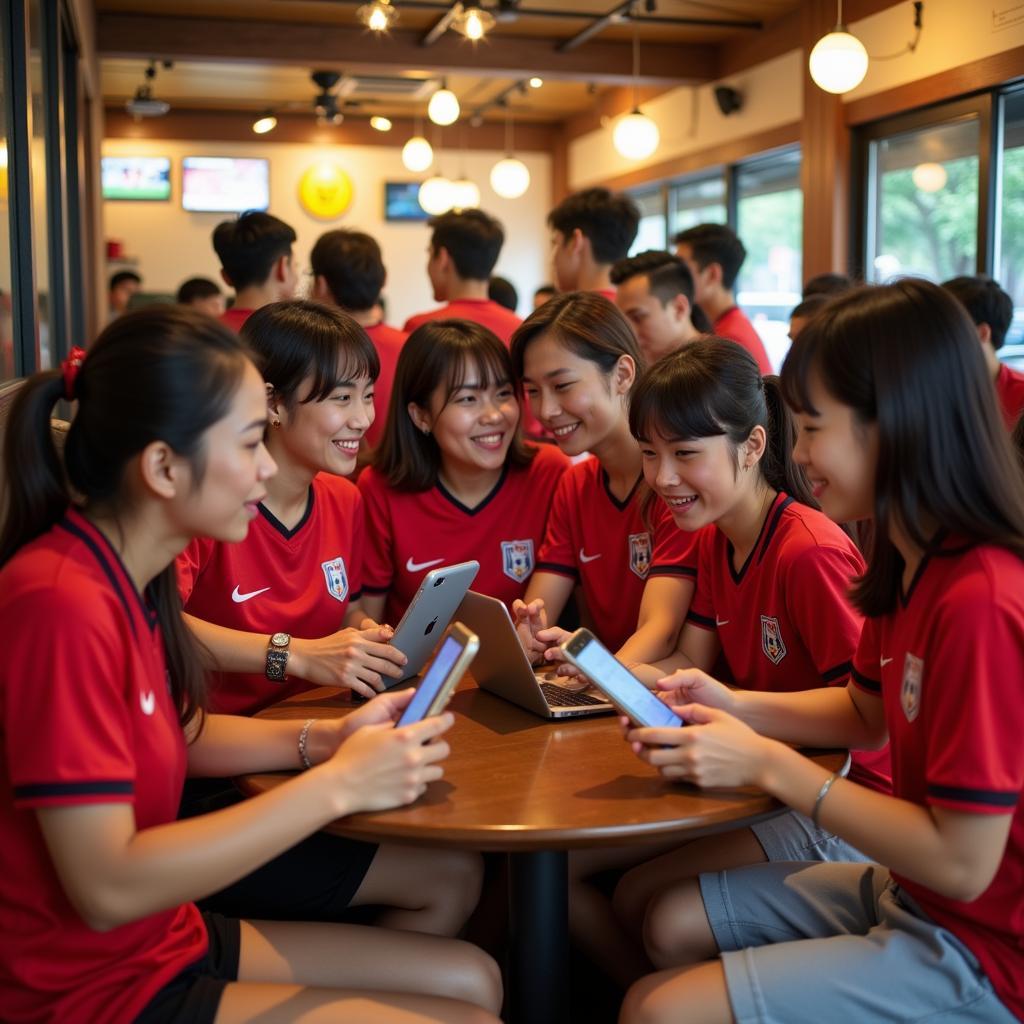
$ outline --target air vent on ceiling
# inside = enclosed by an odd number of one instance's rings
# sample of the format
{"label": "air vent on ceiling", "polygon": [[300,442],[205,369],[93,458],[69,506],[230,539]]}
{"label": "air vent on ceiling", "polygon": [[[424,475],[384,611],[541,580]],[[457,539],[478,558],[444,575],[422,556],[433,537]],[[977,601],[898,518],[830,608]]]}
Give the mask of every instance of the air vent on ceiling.
{"label": "air vent on ceiling", "polygon": [[436,79],[423,79],[394,76],[356,75],[345,77],[337,91],[338,96],[348,98],[378,98],[382,97],[401,98],[413,100],[425,99],[435,91],[438,84]]}

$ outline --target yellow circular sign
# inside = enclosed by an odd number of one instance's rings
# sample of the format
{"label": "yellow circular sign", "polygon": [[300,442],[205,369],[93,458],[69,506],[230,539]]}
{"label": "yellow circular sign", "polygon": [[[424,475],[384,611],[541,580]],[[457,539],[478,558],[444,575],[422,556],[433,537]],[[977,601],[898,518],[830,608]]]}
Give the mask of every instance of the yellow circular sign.
{"label": "yellow circular sign", "polygon": [[353,200],[353,184],[348,174],[335,164],[325,161],[308,168],[299,181],[299,197],[301,205],[309,214],[320,219],[328,220],[337,218],[347,210]]}

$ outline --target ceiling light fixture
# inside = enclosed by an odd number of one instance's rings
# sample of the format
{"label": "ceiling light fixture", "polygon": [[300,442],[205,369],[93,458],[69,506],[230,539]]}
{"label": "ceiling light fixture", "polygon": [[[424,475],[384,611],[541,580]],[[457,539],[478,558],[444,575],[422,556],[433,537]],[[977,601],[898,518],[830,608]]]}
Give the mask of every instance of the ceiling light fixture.
{"label": "ceiling light fixture", "polygon": [[390,0],[373,0],[372,3],[363,4],[356,11],[357,18],[370,30],[376,33],[383,33],[389,30],[398,18],[398,12],[391,4]]}
{"label": "ceiling light fixture", "polygon": [[650,118],[641,112],[638,102],[639,58],[638,26],[634,20],[633,29],[633,108],[631,112],[618,120],[613,131],[613,145],[620,155],[631,160],[642,160],[652,155],[657,149],[660,142],[660,132],[656,123]]}
{"label": "ceiling light fixture", "polygon": [[253,132],[260,135],[268,133],[274,129],[277,125],[278,121],[272,110],[267,110],[262,114],[253,122],[251,127]]}
{"label": "ceiling light fixture", "polygon": [[452,28],[473,42],[479,41],[494,27],[495,21],[493,14],[483,9],[470,0],[470,2],[460,3],[458,12],[452,22]]}
{"label": "ceiling light fixture", "polygon": [[942,164],[935,162],[926,162],[916,165],[912,172],[912,182],[919,191],[927,193],[935,193],[941,191],[946,185],[948,181],[948,173]]}
{"label": "ceiling light fixture", "polygon": [[434,160],[433,150],[429,142],[422,134],[422,126],[420,118],[417,116],[414,121],[414,136],[407,140],[403,147],[401,156],[404,166],[410,171],[418,173],[426,170]]}
{"label": "ceiling light fixture", "polygon": [[490,174],[490,183],[493,190],[498,196],[508,199],[520,198],[530,186],[530,173],[525,164],[514,156],[512,119],[510,107],[506,99],[505,104],[506,117],[505,134],[505,148],[506,156],[492,167]]}
{"label": "ceiling light fixture", "polygon": [[370,118],[370,126],[374,129],[380,132],[387,132],[391,130],[393,126],[392,121],[388,118],[383,116],[375,115]]}
{"label": "ceiling light fixture", "polygon": [[442,87],[431,96],[428,105],[428,117],[434,123],[440,126],[447,126],[452,124],[458,119],[460,112],[460,104],[455,94],[447,88],[447,82],[443,80]]}
{"label": "ceiling light fixture", "polygon": [[453,182],[442,176],[436,175],[427,179],[421,184],[418,194],[418,199],[421,206],[426,212],[434,216],[442,214],[451,209],[454,204],[454,191]]}
{"label": "ceiling light fixture", "polygon": [[529,79],[529,83],[530,87],[534,89],[540,89],[543,85],[543,79],[539,77],[535,76]]}
{"label": "ceiling light fixture", "polygon": [[471,180],[463,176],[451,183],[452,195],[452,208],[460,210],[479,209],[481,199],[479,187]]}

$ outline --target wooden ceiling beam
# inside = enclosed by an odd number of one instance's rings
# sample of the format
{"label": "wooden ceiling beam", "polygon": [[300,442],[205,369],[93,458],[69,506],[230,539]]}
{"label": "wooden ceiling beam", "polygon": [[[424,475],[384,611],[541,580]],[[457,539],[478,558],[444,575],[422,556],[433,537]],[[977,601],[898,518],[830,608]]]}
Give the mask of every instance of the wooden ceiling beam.
{"label": "wooden ceiling beam", "polygon": [[[551,40],[493,32],[488,40],[475,46],[449,33],[428,49],[420,45],[421,31],[393,31],[384,39],[371,38],[362,27],[100,12],[97,18],[97,44],[100,57],[237,62],[335,68],[349,72],[396,73],[414,71],[443,74],[464,71],[487,77],[526,77],[537,75],[553,79],[582,79],[602,84],[623,85],[632,81],[631,42],[593,41],[568,53],[558,52]],[[708,45],[644,43],[639,82],[644,86],[712,81],[718,74],[718,49]]]}

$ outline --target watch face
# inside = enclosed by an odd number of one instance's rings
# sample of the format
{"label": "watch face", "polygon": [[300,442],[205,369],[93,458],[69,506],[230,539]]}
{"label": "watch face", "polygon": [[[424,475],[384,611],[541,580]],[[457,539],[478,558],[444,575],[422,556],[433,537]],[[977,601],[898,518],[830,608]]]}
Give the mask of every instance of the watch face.
{"label": "watch face", "polygon": [[277,632],[271,636],[270,641],[273,646],[278,647],[287,647],[290,641],[290,635],[283,632]]}

